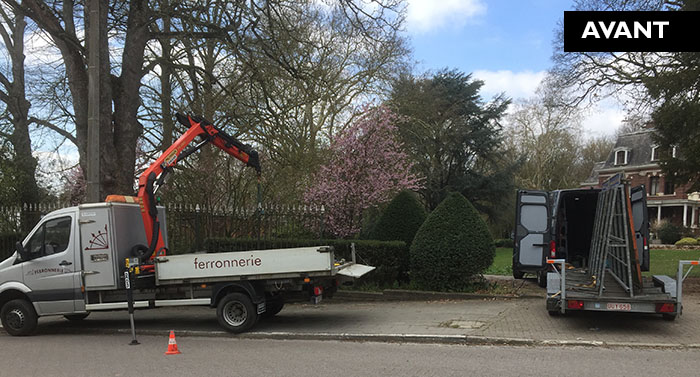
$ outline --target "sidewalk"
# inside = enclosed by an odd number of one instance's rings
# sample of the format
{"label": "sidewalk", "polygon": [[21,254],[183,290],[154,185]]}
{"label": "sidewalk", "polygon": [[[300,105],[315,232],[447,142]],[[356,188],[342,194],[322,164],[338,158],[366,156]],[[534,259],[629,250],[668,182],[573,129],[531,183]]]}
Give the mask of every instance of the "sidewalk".
{"label": "sidewalk", "polygon": [[[647,347],[683,347],[700,348],[700,295],[695,293],[685,297],[684,314],[673,322],[663,320],[660,316],[619,313],[572,313],[565,316],[550,317],[545,309],[544,298],[482,299],[455,300],[449,299],[422,301],[380,301],[362,302],[337,299],[325,301],[319,305],[299,304],[288,305],[274,318],[260,321],[253,330],[245,334],[236,335],[225,332],[218,325],[214,309],[202,307],[182,307],[137,311],[135,315],[137,334],[165,334],[172,329],[179,335],[288,339],[322,339],[368,341],[538,345],[626,346]],[[38,334],[75,332],[130,333],[127,312],[98,312],[81,322],[69,322],[60,317],[41,318]]]}

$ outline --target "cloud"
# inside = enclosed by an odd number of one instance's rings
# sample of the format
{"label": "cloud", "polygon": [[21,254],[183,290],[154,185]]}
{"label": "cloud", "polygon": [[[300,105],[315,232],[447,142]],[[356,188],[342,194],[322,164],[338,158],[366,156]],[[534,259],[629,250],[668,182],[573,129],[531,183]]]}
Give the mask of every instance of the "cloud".
{"label": "cloud", "polygon": [[606,135],[614,135],[616,131],[621,125],[627,114],[617,102],[613,100],[605,100],[596,104],[584,114],[584,118],[582,122],[583,129],[586,131],[586,137],[592,137]]}
{"label": "cloud", "polygon": [[408,0],[407,15],[407,23],[409,32],[418,33],[425,33],[434,30],[443,28],[446,26],[458,27],[462,26],[471,20],[486,13],[487,6],[480,0],[443,0],[439,1],[423,0]]}
{"label": "cloud", "polygon": [[491,71],[485,70],[478,70],[473,73],[474,78],[484,81],[484,85],[481,90],[482,97],[486,100],[504,91],[507,96],[514,99],[525,98],[533,96],[537,88],[546,75],[545,71],[532,72],[528,70],[519,72],[515,72],[508,70]]}

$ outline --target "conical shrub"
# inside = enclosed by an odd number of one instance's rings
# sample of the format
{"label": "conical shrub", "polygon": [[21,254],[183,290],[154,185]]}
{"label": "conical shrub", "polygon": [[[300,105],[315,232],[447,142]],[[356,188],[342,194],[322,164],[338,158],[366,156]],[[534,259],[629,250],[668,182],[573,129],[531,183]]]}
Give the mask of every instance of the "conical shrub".
{"label": "conical shrub", "polygon": [[486,224],[477,211],[465,197],[458,193],[450,193],[427,218],[416,234],[410,249],[411,267],[411,281],[423,289],[446,291],[460,290],[468,286],[473,276],[482,272],[492,264],[495,252],[492,237]]}
{"label": "conical shrub", "polygon": [[400,191],[388,205],[382,214],[373,232],[372,239],[387,241],[391,241],[398,240],[403,241],[410,246],[416,233],[427,217],[427,212],[414,193],[407,191]]}

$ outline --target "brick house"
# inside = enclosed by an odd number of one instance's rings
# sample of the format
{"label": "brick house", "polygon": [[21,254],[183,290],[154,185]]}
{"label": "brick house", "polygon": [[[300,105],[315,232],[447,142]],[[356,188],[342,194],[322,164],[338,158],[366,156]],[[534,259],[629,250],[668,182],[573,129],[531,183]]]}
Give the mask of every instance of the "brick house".
{"label": "brick house", "polygon": [[691,193],[687,192],[687,186],[678,186],[666,181],[658,162],[661,155],[665,153],[675,154],[675,149],[671,151],[664,151],[655,146],[651,136],[653,130],[644,130],[636,132],[620,135],[606,161],[596,163],[591,174],[585,181],[581,183],[581,187],[600,187],[600,184],[612,176],[620,172],[624,173],[626,179],[630,180],[632,186],[645,185],[648,197],[647,201],[650,221],[666,219],[675,224],[697,229],[700,222],[700,193],[696,192]]}

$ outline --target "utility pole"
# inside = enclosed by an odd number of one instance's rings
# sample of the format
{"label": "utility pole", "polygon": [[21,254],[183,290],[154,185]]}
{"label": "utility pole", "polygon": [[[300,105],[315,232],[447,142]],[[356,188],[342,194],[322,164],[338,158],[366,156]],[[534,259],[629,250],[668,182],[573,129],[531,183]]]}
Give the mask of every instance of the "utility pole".
{"label": "utility pole", "polygon": [[101,22],[100,15],[101,0],[89,0],[89,12],[88,45],[88,126],[87,159],[87,202],[97,202],[101,201],[100,188],[100,126],[101,124],[100,113],[100,37],[101,39],[100,27]]}

